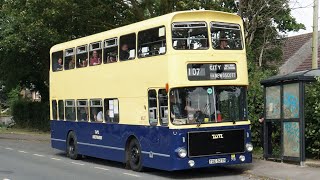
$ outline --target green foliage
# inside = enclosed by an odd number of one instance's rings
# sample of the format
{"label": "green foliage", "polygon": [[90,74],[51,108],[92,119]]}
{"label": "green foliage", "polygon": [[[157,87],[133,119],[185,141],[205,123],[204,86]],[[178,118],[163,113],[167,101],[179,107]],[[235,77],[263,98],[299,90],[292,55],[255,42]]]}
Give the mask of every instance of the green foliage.
{"label": "green foliage", "polygon": [[49,107],[47,103],[33,102],[25,100],[17,100],[19,101],[15,101],[12,107],[12,115],[17,127],[20,128],[28,128],[37,129],[43,131],[49,131],[50,127],[49,114]]}
{"label": "green foliage", "polygon": [[[268,70],[266,70],[261,67],[256,66],[252,61],[248,60],[249,85],[248,92],[248,105],[249,119],[251,120],[252,128],[251,127],[252,133],[252,142],[257,146],[262,146],[260,140],[260,127],[261,125],[258,120],[263,113],[264,107],[264,99],[263,88],[260,84],[261,80],[265,79],[271,76],[276,74],[276,71]],[[247,55],[248,59],[253,58],[254,56],[250,48],[247,48]]]}
{"label": "green foliage", "polygon": [[311,156],[318,159],[320,158],[320,98],[319,94],[320,90],[320,79],[318,78],[316,82],[311,84],[306,85],[306,92],[305,107],[305,111],[306,133],[305,131],[306,145],[307,155]]}
{"label": "green foliage", "polygon": [[18,87],[11,89],[11,90],[8,94],[8,103],[10,108],[12,108],[12,107],[16,101],[17,102],[20,98],[20,95],[21,89],[18,85]]}

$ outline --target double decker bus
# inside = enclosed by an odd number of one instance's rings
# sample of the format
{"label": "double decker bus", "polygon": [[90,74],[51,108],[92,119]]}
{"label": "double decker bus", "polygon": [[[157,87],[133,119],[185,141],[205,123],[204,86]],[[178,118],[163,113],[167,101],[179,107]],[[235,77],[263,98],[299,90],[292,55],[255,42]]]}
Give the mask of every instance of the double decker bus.
{"label": "double decker bus", "polygon": [[246,93],[248,84],[247,65],[242,22],[241,17],[228,13],[202,10],[176,12],[100,33],[56,45],[51,48],[50,84],[51,140],[52,147],[66,152],[71,159],[80,159],[82,155],[122,162],[135,171],[140,171],[145,167],[170,171],[186,169],[247,163],[252,161],[252,150],[250,124],[247,114],[247,106]]}

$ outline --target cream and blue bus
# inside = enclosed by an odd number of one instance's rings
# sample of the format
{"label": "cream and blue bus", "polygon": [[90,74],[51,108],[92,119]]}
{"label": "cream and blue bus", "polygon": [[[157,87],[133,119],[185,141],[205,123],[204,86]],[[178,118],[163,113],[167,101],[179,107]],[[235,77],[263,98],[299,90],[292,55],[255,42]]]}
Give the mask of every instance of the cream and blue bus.
{"label": "cream and blue bus", "polygon": [[242,19],[238,15],[222,12],[200,10],[176,12],[100,33],[56,45],[51,48],[50,84],[51,140],[52,147],[66,152],[71,159],[78,159],[84,156],[95,157],[124,163],[134,171],[141,171],[143,167],[172,171],[177,170],[248,163],[252,163],[252,150],[250,124],[247,113],[247,93],[248,81],[247,66]]}

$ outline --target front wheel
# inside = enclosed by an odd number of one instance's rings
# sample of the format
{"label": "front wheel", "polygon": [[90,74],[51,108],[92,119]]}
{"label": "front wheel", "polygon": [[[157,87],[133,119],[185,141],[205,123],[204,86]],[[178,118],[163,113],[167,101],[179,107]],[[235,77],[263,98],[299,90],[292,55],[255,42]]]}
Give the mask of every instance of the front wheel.
{"label": "front wheel", "polygon": [[129,157],[128,158],[131,169],[135,171],[142,171],[143,167],[142,166],[142,162],[141,149],[139,143],[136,139],[132,139],[129,145],[129,148],[126,150],[128,151],[127,153]]}
{"label": "front wheel", "polygon": [[72,131],[68,134],[67,143],[67,156],[70,157],[70,158],[75,160],[80,159],[81,155],[78,154],[77,138],[74,132]]}

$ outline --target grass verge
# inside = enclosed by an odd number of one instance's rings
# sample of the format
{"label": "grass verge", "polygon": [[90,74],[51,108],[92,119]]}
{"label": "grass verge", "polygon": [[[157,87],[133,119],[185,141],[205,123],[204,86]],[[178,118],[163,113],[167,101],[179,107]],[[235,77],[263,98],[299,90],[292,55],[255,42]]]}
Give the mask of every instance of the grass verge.
{"label": "grass verge", "polygon": [[42,135],[40,134],[47,135],[51,133],[49,132],[47,132],[41,131],[37,129],[32,129],[18,128],[14,127],[12,128],[8,128],[3,126],[1,127],[0,125],[0,134],[27,134],[38,135]]}

